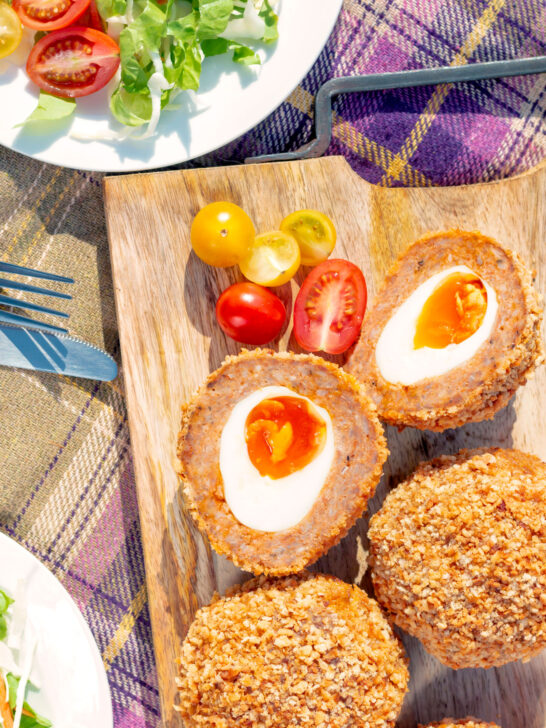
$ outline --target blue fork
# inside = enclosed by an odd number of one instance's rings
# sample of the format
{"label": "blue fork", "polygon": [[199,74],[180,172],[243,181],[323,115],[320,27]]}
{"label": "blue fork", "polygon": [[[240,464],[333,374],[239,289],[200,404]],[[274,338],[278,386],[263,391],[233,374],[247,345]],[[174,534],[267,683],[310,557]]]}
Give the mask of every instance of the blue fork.
{"label": "blue fork", "polygon": [[[18,326],[51,332],[67,333],[67,329],[4,310],[0,307],[0,322]],[[49,281],[61,283],[73,284],[75,280],[71,278],[0,261],[0,273],[16,274]],[[6,278],[0,278],[0,289],[8,289],[40,294],[57,298],[70,300],[72,296],[68,294],[16,281]],[[9,306],[44,313],[68,319],[69,314],[55,309],[7,296],[0,292],[0,306]]]}

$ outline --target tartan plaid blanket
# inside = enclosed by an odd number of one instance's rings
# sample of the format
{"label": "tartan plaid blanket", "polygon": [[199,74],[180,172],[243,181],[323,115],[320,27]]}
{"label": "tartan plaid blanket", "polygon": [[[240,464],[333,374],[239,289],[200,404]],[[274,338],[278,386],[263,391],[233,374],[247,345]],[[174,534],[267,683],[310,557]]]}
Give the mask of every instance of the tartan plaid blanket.
{"label": "tartan plaid blanket", "polygon": [[[113,699],[116,728],[155,728],[161,724],[122,374],[114,383],[94,383],[37,373],[0,369],[0,406],[4,422],[0,444],[0,528],[42,560],[69,590],[92,629],[105,663]],[[546,155],[546,87],[544,75],[342,96],[334,103],[334,132],[329,154],[343,154],[358,173],[375,184],[412,186],[465,184],[513,175],[532,167]],[[345,0],[341,16],[327,45],[311,72],[280,108],[247,135],[187,166],[222,164],[263,153],[298,148],[313,135],[313,98],[319,86],[331,77],[546,54],[546,6],[543,0],[426,0]],[[102,176],[48,166],[0,149],[0,259],[75,276],[71,332],[110,351],[120,359],[101,190]]]}

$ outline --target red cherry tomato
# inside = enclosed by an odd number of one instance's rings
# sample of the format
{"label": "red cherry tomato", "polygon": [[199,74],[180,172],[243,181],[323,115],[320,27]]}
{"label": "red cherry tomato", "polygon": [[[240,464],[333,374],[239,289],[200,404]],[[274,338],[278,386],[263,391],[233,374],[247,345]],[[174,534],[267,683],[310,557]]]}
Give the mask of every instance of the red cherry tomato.
{"label": "red cherry tomato", "polygon": [[91,0],[13,0],[12,7],[17,13],[23,25],[32,29],[44,31],[49,31],[64,28],[78,20],[88,8]]}
{"label": "red cherry tomato", "polygon": [[104,27],[95,0],[91,0],[88,8],[78,21],[78,25],[96,29],[100,31],[104,31]]}
{"label": "red cherry tomato", "polygon": [[253,283],[246,282],[232,285],[221,294],[216,305],[216,315],[219,325],[226,334],[236,341],[247,344],[258,345],[266,344],[277,337],[281,331],[286,319],[286,309],[281,299],[269,290]]}
{"label": "red cherry tomato", "polygon": [[31,79],[43,90],[61,97],[78,97],[88,95],[100,89],[113,77],[120,63],[119,47],[109,36],[98,30],[81,26],[72,26],[48,34],[41,38],[32,49],[27,61],[27,72]]}
{"label": "red cherry tomato", "polygon": [[300,346],[308,351],[323,351],[334,354],[345,352],[357,338],[362,324],[367,300],[367,290],[364,276],[358,267],[347,261],[339,259],[329,259],[315,267],[304,280],[296,299],[294,307],[294,335]]}

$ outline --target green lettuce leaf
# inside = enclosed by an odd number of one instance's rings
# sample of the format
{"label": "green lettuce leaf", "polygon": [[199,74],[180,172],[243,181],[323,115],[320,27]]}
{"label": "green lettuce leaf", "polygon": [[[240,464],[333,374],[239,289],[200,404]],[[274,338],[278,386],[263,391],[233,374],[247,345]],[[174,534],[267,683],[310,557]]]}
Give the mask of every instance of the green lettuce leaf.
{"label": "green lettuce leaf", "polygon": [[226,29],[229,20],[234,8],[233,0],[201,0],[197,2],[194,1],[194,9],[197,9],[199,13],[199,22],[198,35],[200,39],[210,39],[215,38]]}
{"label": "green lettuce leaf", "polygon": [[110,102],[110,108],[115,118],[123,124],[130,126],[139,126],[149,121],[152,113],[152,106],[150,94],[148,89],[140,93],[128,93],[121,84],[113,93]]}
{"label": "green lettuce leaf", "polygon": [[[51,728],[52,722],[36,713],[25,700],[22,707],[27,715],[22,715],[20,724],[21,728]],[[9,672],[6,676],[8,686],[9,698],[9,704],[12,711],[15,711],[17,691],[20,679]]]}
{"label": "green lettuce leaf", "polygon": [[201,71],[201,49],[197,40],[189,44],[180,43],[176,43],[172,45],[170,56],[171,63],[165,66],[164,70],[166,79],[169,83],[173,83],[181,89],[188,89],[197,90],[199,87],[199,82]]}
{"label": "green lettuce leaf", "polygon": [[278,29],[277,25],[278,21],[278,17],[271,7],[269,0],[264,0],[260,9],[259,14],[263,19],[266,27],[263,39],[266,43],[270,43],[275,42],[278,38]]}
{"label": "green lettuce leaf", "polygon": [[7,595],[4,591],[0,589],[0,614],[4,614],[8,609],[10,605],[15,601]]}
{"label": "green lettuce leaf", "polygon": [[177,18],[167,23],[166,33],[182,43],[193,43],[197,35],[197,30],[199,23],[199,14],[197,11],[193,11],[182,18]]}
{"label": "green lettuce leaf", "polygon": [[137,18],[129,25],[124,29],[120,35],[120,47],[122,62],[127,62],[129,53],[134,54],[141,52],[143,49],[154,52],[158,52],[164,35],[166,31],[166,12],[151,0],[148,0],[143,10]]}
{"label": "green lettuce leaf", "polygon": [[60,120],[68,117],[72,115],[76,108],[76,99],[62,98],[40,91],[37,107],[27,118],[23,123],[17,126],[22,126],[31,123],[48,122]]}
{"label": "green lettuce leaf", "polygon": [[127,8],[127,4],[126,0],[96,0],[97,9],[103,20],[105,20],[113,16],[121,16],[125,15]]}
{"label": "green lettuce leaf", "polygon": [[233,61],[245,65],[253,65],[262,63],[259,55],[248,46],[235,41],[221,38],[214,39],[203,41],[201,45],[205,57],[220,55],[232,50],[233,52]]}

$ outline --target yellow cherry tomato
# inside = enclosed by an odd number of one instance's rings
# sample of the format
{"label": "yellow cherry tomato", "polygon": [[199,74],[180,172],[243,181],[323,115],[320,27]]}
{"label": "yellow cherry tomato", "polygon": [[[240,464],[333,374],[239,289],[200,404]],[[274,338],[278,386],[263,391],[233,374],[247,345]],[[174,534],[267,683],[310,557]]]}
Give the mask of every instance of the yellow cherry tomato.
{"label": "yellow cherry tomato", "polygon": [[22,37],[22,25],[16,12],[6,3],[0,0],[0,58],[3,58],[11,54],[20,44]]}
{"label": "yellow cherry tomato", "polygon": [[209,204],[200,210],[193,220],[190,233],[192,247],[195,252],[205,263],[218,267],[227,267],[235,265],[246,256],[253,242],[255,235],[254,225],[248,215],[238,206],[230,202],[221,201]]}
{"label": "yellow cherry tomato", "polygon": [[278,286],[284,284],[294,276],[300,265],[300,249],[294,237],[280,231],[270,231],[257,236],[248,254],[239,264],[240,269],[244,276],[255,283],[266,286]]}
{"label": "yellow cherry tomato", "polygon": [[326,260],[333,250],[336,242],[336,231],[333,223],[329,217],[319,211],[310,209],[304,209],[293,213],[284,218],[279,227],[282,231],[295,237],[300,248],[302,265],[314,266]]}

